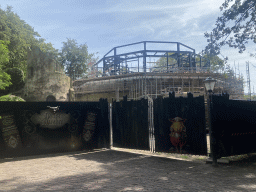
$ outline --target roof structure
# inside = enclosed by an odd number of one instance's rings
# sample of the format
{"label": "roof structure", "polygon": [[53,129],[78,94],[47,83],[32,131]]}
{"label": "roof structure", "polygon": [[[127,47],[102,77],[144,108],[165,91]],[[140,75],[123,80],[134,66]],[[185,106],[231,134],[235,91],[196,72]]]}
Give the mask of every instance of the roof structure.
{"label": "roof structure", "polygon": [[[182,43],[178,42],[154,41],[143,41],[130,44],[119,46],[113,48],[100,59],[100,60],[93,66],[99,70],[96,71],[101,71],[102,76],[119,75],[130,73],[134,73],[141,72],[145,73],[154,71],[155,72],[171,72],[176,71],[181,68],[186,69],[190,71],[195,69],[197,65],[195,57],[196,57],[195,49],[192,48]],[[164,67],[165,71],[156,70],[156,65],[152,65],[152,63],[158,63],[156,62],[151,62],[151,58],[156,58],[158,59],[163,57],[166,58],[166,66]],[[207,63],[202,61],[201,58],[198,66],[202,67],[207,65]],[[169,58],[172,58],[177,62],[173,63],[169,63]]]}

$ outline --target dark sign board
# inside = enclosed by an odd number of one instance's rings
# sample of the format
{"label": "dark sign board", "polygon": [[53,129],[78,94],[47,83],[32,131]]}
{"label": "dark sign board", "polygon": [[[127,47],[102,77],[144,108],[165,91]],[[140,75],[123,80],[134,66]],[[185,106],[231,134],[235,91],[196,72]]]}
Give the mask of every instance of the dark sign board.
{"label": "dark sign board", "polygon": [[10,149],[16,149],[20,147],[21,147],[21,141],[20,137],[19,132],[15,123],[14,116],[10,114],[1,114],[0,125],[1,130],[2,132],[2,136],[4,140],[6,147]]}

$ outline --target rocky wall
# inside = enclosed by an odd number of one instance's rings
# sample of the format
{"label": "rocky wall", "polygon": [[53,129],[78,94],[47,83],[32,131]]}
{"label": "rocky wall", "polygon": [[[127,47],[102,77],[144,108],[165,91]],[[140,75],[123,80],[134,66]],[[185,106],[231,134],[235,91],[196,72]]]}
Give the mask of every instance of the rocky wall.
{"label": "rocky wall", "polygon": [[28,62],[27,64],[28,68],[24,91],[23,94],[23,98],[27,101],[45,101],[49,100],[64,101],[69,101],[68,95],[70,88],[70,78],[64,74],[63,68],[54,58],[52,54],[42,52],[38,47],[32,47],[28,55]]}

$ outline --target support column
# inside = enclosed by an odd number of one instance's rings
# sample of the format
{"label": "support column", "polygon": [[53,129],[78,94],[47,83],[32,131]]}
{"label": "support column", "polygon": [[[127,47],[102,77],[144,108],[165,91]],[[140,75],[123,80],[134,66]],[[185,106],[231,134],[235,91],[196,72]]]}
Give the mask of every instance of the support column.
{"label": "support column", "polygon": [[191,57],[191,53],[189,53],[189,66],[190,70],[188,71],[192,72],[192,66]]}
{"label": "support column", "polygon": [[167,56],[167,74],[168,72],[168,52],[166,52]]}
{"label": "support column", "polygon": [[139,56],[138,58],[138,73],[139,71]]}
{"label": "support column", "polygon": [[193,50],[192,64],[193,70],[196,70],[196,57],[195,50]]}
{"label": "support column", "polygon": [[143,70],[145,74],[146,72],[146,42],[144,42],[144,46],[143,57]]}
{"label": "support column", "polygon": [[180,43],[177,43],[177,50],[178,58],[177,59],[178,67],[180,67]]}
{"label": "support column", "polygon": [[203,66],[201,65],[202,63],[202,57],[200,55],[200,68]]}
{"label": "support column", "polygon": [[125,74],[129,73],[128,72],[127,70],[128,70],[127,60],[127,56],[125,56],[125,60],[126,58],[125,63],[125,70],[126,68]]}
{"label": "support column", "polygon": [[105,56],[103,59],[103,75],[105,75],[106,71],[106,65]]}
{"label": "support column", "polygon": [[[116,52],[116,48],[114,48],[114,74],[116,75],[117,64],[118,62],[117,61]],[[111,72],[111,71],[110,70],[110,72]]]}

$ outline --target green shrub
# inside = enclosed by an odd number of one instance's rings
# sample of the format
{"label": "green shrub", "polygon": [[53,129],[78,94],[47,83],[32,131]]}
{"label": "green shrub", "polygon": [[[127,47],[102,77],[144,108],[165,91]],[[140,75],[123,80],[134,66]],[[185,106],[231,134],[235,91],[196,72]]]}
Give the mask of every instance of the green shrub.
{"label": "green shrub", "polygon": [[9,95],[5,95],[0,97],[0,101],[18,101],[25,102],[25,100],[19,97],[14,95],[8,94]]}
{"label": "green shrub", "polygon": [[7,90],[8,88],[9,93],[12,92],[17,91],[24,87],[25,84],[24,79],[24,74],[22,70],[18,68],[10,68],[6,70],[6,73],[10,75],[11,77],[11,83],[13,84],[6,88]]}

